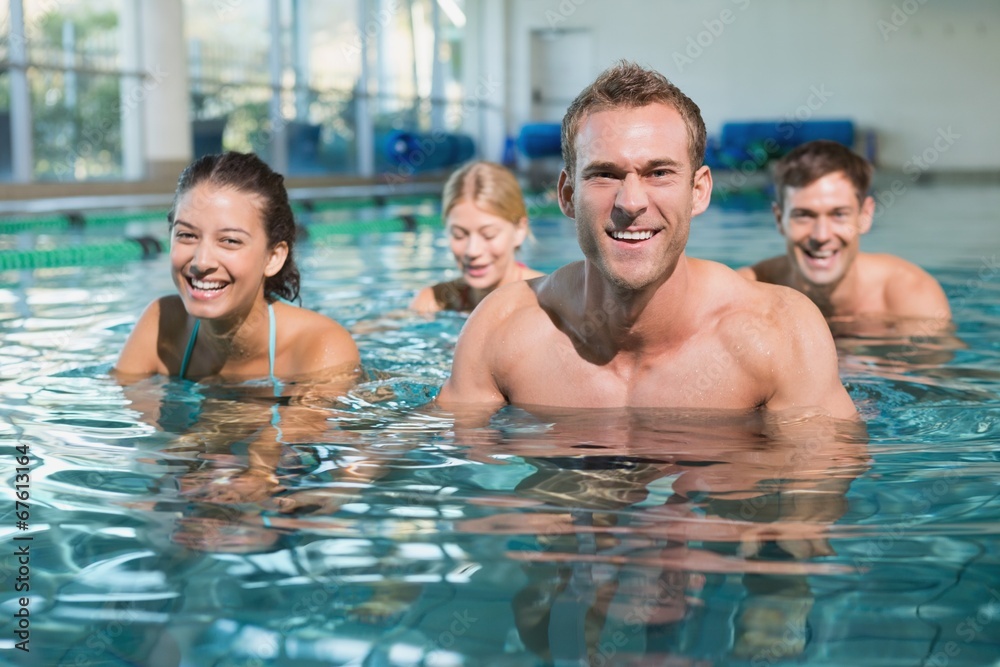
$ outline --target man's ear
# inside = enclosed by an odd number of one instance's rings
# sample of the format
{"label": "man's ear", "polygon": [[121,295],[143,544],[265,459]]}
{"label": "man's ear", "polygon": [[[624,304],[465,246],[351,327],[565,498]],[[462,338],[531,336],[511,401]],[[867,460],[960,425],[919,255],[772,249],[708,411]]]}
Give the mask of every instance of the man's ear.
{"label": "man's ear", "polygon": [[575,220],[575,208],[572,197],[574,192],[573,182],[565,168],[560,173],[557,186],[557,194],[560,207],[564,215]]}
{"label": "man's ear", "polygon": [[267,277],[271,277],[277,274],[283,266],[288,256],[288,245],[286,241],[281,241],[271,248],[265,267],[264,274]]}
{"label": "man's ear", "polygon": [[865,198],[862,204],[859,219],[859,234],[865,234],[870,230],[873,220],[875,205],[875,200],[871,195]]}
{"label": "man's ear", "polygon": [[707,165],[702,165],[695,173],[693,181],[693,195],[691,216],[693,217],[698,215],[706,210],[710,202],[713,183],[711,171]]}
{"label": "man's ear", "polygon": [[777,202],[772,202],[772,212],[775,218],[775,222],[778,230],[781,235],[784,236],[785,232],[782,222],[783,216],[783,211]]}

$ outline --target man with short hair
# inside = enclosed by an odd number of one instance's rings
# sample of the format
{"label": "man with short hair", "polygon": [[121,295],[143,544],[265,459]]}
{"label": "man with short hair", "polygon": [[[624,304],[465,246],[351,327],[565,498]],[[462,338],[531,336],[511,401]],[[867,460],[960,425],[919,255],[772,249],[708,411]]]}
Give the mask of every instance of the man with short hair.
{"label": "man with short hair", "polygon": [[713,178],[704,164],[705,128],[698,106],[660,74],[624,61],[601,74],[570,106],[561,125],[564,168],[559,177],[558,196],[563,213],[574,219],[585,260],[564,266],[551,275],[499,288],[478,306],[466,324],[458,342],[451,375],[437,398],[443,407],[473,404],[493,411],[505,404],[557,407],[638,407],[788,411],[855,419],[855,407],[839,380],[834,341],[818,309],[794,290],[744,280],[726,266],[685,256],[691,218],[703,212],[709,204]]}
{"label": "man with short hair", "polygon": [[821,139],[798,146],[776,164],[774,171],[775,199],[772,207],[779,232],[786,238],[787,253],[739,269],[739,273],[753,280],[790,287],[807,295],[827,318],[848,319],[869,316],[932,319],[947,323],[951,315],[947,298],[938,282],[923,269],[897,256],[860,252],[860,237],[871,228],[875,203],[869,192],[873,169],[869,162],[841,144]]}

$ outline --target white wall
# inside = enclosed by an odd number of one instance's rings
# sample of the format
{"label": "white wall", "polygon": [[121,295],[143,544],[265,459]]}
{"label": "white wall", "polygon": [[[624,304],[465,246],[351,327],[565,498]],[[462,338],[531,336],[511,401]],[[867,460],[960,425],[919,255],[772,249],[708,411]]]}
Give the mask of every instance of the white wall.
{"label": "white wall", "polygon": [[[878,133],[880,166],[904,168],[913,156],[927,152],[932,170],[1000,170],[1000,3],[995,0],[837,0],[503,0],[507,5],[508,110],[505,130],[513,135],[530,114],[530,33],[534,28],[587,29],[594,35],[593,74],[623,57],[660,70],[700,105],[710,134],[717,133],[723,121],[760,118],[848,117]],[[950,129],[950,141],[938,138]]]}

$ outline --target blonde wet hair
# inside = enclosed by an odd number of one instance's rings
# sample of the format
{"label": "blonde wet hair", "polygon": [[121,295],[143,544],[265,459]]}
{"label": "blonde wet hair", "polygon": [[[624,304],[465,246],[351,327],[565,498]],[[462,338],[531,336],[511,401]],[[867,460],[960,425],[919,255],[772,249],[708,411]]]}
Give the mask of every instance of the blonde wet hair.
{"label": "blonde wet hair", "polygon": [[502,165],[485,161],[477,161],[465,165],[450,175],[444,187],[442,202],[442,217],[446,218],[454,207],[463,202],[469,202],[486,212],[506,220],[516,225],[523,219],[527,220],[527,212],[522,190],[514,174]]}

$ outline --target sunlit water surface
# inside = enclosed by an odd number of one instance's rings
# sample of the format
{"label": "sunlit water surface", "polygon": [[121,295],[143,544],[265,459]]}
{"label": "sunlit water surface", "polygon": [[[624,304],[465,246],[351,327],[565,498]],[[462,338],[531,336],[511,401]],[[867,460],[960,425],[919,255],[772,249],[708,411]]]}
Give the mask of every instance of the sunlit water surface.
{"label": "sunlit water surface", "polygon": [[[1000,238],[995,233],[998,190],[940,186],[912,190],[879,219],[864,248],[897,252],[923,264],[942,281],[955,309],[955,332],[902,338],[864,329],[840,340],[841,375],[867,423],[868,440],[796,426],[794,438],[774,437],[756,416],[668,411],[501,411],[487,428],[456,432],[449,416],[425,408],[446,377],[463,316],[420,319],[401,312],[416,289],[452,270],[441,230],[355,237],[301,247],[304,303],[351,327],[362,351],[365,379],[347,398],[307,396],[280,401],[280,434],[270,426],[271,404],[255,387],[211,387],[156,378],[123,389],[107,372],[133,323],[149,298],[172,291],[166,259],[110,267],[43,270],[0,275],[0,449],[4,462],[3,553],[0,557],[0,660],[27,665],[862,665],[1000,665],[1000,360]],[[738,266],[782,250],[761,199],[748,211],[717,206],[695,221],[688,253]],[[526,262],[547,271],[580,256],[571,221],[538,219]],[[15,503],[17,447],[30,453],[30,520],[19,531]],[[30,601],[30,654],[15,649],[20,596]],[[30,590],[19,588],[18,545],[30,545]],[[272,465],[274,478],[247,473],[251,460]]]}

